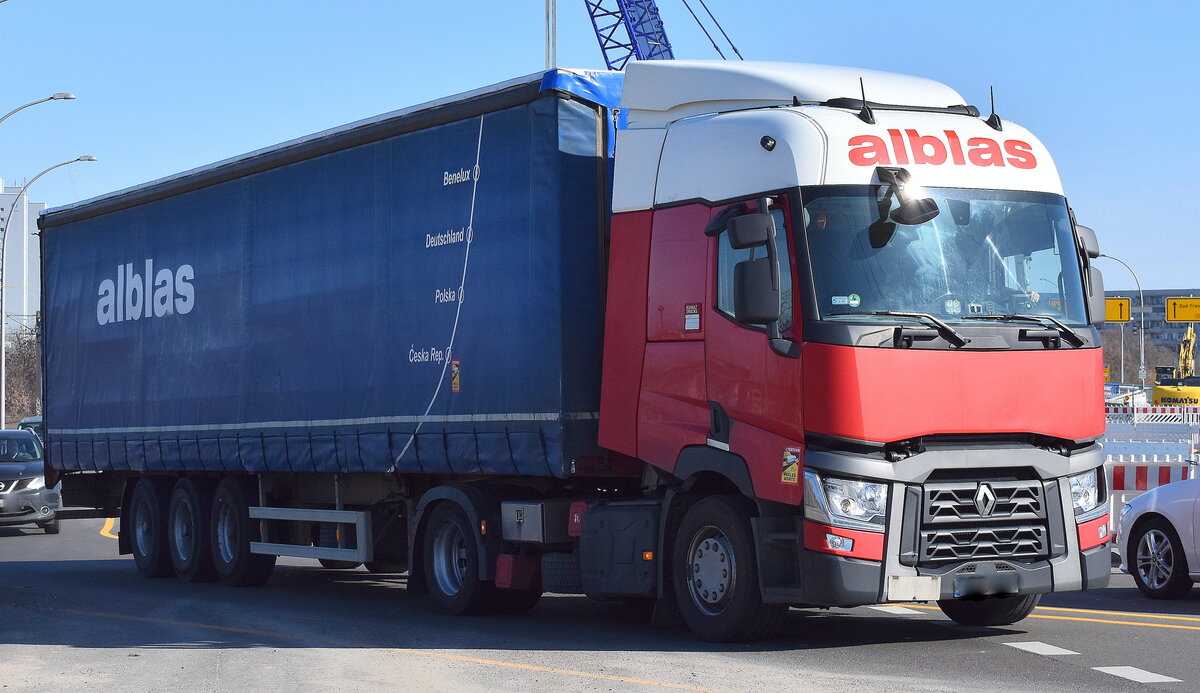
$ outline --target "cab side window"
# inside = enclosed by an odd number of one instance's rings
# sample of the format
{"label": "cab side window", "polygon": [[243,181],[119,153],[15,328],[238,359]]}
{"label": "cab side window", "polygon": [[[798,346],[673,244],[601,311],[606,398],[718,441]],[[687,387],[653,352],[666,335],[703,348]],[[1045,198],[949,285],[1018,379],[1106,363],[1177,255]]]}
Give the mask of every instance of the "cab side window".
{"label": "cab side window", "polygon": [[[739,262],[753,258],[766,256],[766,248],[736,250],[731,247],[726,231],[718,236],[717,309],[730,316],[734,317],[734,293],[733,282],[734,266]],[[783,210],[770,210],[775,219],[776,237],[779,254],[781,290],[781,317],[779,325],[781,331],[789,328],[793,321],[793,299],[790,252],[790,233],[786,230]]]}

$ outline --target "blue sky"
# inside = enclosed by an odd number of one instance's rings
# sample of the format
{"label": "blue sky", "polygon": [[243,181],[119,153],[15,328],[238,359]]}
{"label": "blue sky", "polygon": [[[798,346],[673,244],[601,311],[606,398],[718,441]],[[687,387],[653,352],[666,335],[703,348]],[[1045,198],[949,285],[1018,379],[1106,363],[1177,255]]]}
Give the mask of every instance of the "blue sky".
{"label": "blue sky", "polygon": [[[75,92],[78,101],[42,103],[0,124],[0,178],[17,184],[52,164],[86,153],[101,159],[57,170],[35,183],[31,198],[60,206],[355,120],[538,71],[544,66],[544,0],[442,2],[265,0],[9,0],[0,4],[3,58],[1,112],[58,91]],[[1188,207],[1197,184],[1190,176],[1200,159],[1200,137],[1193,122],[1200,103],[1192,30],[1200,23],[1200,9],[1192,2],[1121,4],[1068,0],[997,3],[911,0],[901,3],[823,3],[792,0],[706,0],[746,58],[846,65],[915,74],[944,81],[986,111],[989,85],[995,87],[999,114],[1030,128],[1051,149],[1078,219],[1097,230],[1103,250],[1132,264],[1145,288],[1200,288],[1198,214]],[[558,64],[571,67],[604,67],[582,0],[558,0]],[[717,58],[681,0],[657,0],[678,58]],[[1130,274],[1112,261],[1100,260],[1109,289],[1132,288]]]}

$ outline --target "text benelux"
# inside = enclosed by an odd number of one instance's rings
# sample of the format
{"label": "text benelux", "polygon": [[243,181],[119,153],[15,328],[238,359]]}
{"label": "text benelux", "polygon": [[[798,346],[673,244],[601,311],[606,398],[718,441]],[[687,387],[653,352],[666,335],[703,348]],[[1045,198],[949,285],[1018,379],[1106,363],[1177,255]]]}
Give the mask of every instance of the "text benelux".
{"label": "text benelux", "polygon": [[144,274],[136,272],[134,262],[117,266],[116,279],[105,279],[99,283],[96,317],[100,325],[123,321],[190,313],[194,307],[195,295],[191,281],[195,279],[194,268],[189,264],[181,265],[178,269],[162,268],[155,271],[153,258],[144,261]]}

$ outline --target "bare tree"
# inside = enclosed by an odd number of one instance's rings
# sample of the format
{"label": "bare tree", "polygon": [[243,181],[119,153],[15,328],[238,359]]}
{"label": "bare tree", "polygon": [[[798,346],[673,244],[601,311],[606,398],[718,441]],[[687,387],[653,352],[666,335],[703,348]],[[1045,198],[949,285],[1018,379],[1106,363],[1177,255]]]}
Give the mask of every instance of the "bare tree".
{"label": "bare tree", "polygon": [[[1121,379],[1121,336],[1119,330],[1105,330],[1100,332],[1104,354],[1104,365],[1109,367],[1110,381],[1117,382]],[[1155,366],[1175,366],[1178,361],[1178,351],[1147,341],[1145,347],[1145,357],[1147,373],[1147,384],[1153,384],[1155,380]],[[1133,383],[1138,382],[1138,374],[1140,351],[1140,338],[1129,329],[1125,335],[1124,354],[1124,367],[1125,381]]]}
{"label": "bare tree", "polygon": [[23,418],[41,413],[41,392],[40,347],[35,330],[23,329],[7,336],[6,371],[6,413],[10,421],[18,421]]}

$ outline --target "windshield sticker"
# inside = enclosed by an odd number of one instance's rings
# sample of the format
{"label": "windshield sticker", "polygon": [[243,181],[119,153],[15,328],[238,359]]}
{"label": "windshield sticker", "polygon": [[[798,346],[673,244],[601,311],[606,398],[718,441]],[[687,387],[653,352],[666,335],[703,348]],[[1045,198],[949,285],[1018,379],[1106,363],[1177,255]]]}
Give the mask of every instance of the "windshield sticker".
{"label": "windshield sticker", "polygon": [[960,299],[947,299],[944,304],[945,312],[951,315],[959,315],[962,311],[962,305]]}
{"label": "windshield sticker", "polygon": [[858,294],[852,293],[847,298],[847,305],[853,308],[858,308],[861,304],[861,299]]}
{"label": "windshield sticker", "polygon": [[832,305],[838,306],[842,306],[849,305],[849,297],[845,296],[832,296]]}
{"label": "windshield sticker", "polygon": [[970,314],[981,314],[984,312],[982,303],[973,302],[973,303],[968,304],[968,310]]}

